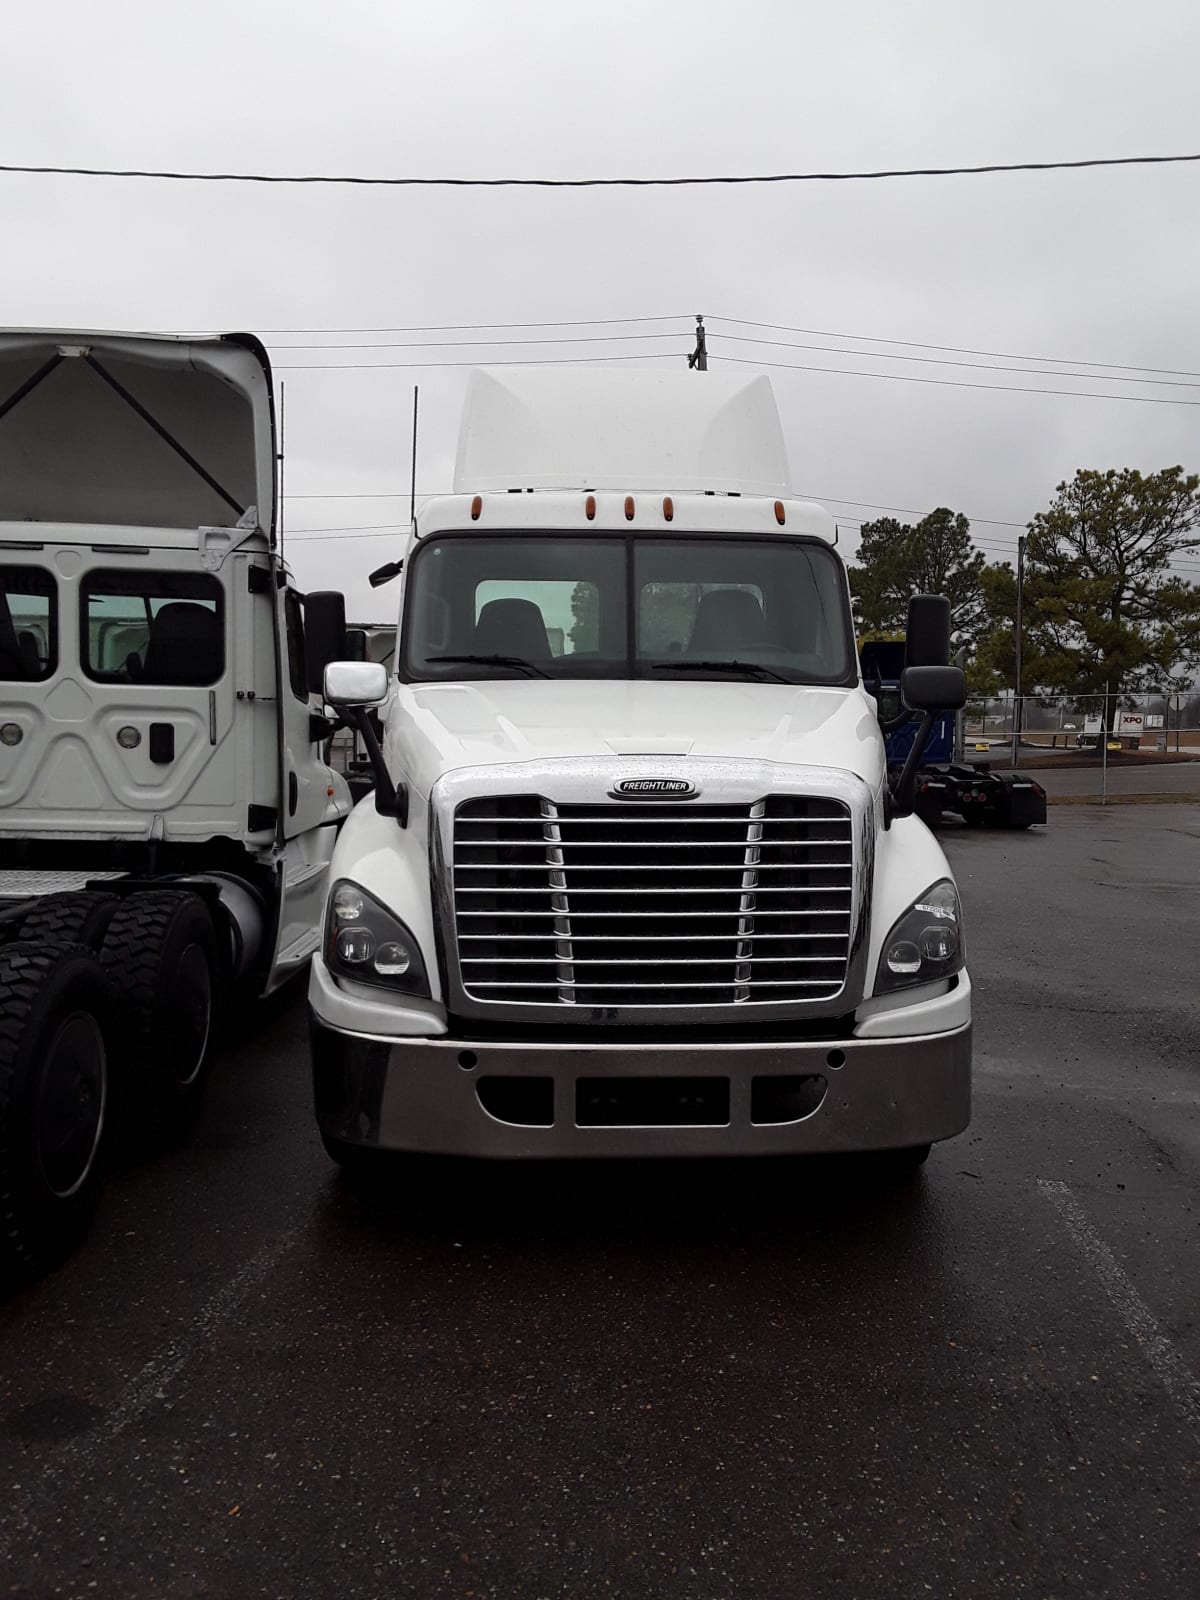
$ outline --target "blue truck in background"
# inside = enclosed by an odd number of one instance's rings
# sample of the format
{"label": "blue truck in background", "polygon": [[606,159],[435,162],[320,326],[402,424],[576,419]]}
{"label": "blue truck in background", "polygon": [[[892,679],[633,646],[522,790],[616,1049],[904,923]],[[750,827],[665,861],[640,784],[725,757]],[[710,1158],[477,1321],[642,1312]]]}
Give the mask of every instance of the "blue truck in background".
{"label": "blue truck in background", "polygon": [[[987,765],[961,761],[961,713],[945,712],[934,723],[917,776],[915,812],[931,827],[937,827],[945,813],[959,814],[967,825],[1022,829],[1047,822],[1045,789],[1032,778],[1017,772],[995,772]],[[904,640],[867,640],[859,646],[865,688],[880,702],[889,768],[901,769],[911,748],[920,719],[904,707],[900,695],[900,679],[905,663]]]}

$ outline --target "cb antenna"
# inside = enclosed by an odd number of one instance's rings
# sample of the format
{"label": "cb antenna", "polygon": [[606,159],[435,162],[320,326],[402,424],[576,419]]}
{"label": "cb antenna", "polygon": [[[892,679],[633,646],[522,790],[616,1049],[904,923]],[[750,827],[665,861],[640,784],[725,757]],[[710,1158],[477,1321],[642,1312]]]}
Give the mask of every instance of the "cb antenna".
{"label": "cb antenna", "polygon": [[284,552],[284,540],[285,502],[284,489],[285,455],[285,382],[281,379],[280,386],[279,431],[279,448],[277,453],[279,506],[276,522],[278,533],[278,558],[282,563]]}
{"label": "cb antenna", "polygon": [[410,487],[410,512],[411,530],[414,536],[416,532],[416,506],[415,502],[416,492],[417,463],[418,420],[419,386],[414,386],[413,397],[413,414]]}

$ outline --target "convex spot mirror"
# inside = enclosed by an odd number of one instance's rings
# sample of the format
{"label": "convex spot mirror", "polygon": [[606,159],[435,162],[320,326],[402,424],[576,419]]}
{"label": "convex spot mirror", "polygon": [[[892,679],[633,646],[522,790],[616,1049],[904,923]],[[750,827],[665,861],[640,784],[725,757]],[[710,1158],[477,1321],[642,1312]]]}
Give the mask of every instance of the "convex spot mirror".
{"label": "convex spot mirror", "polygon": [[330,662],[324,669],[323,693],[325,701],[332,706],[365,707],[378,705],[386,699],[388,690],[388,669],[383,663],[347,661]]}
{"label": "convex spot mirror", "polygon": [[910,711],[927,712],[958,711],[966,702],[966,674],[957,666],[928,665],[906,667],[901,676],[901,698]]}

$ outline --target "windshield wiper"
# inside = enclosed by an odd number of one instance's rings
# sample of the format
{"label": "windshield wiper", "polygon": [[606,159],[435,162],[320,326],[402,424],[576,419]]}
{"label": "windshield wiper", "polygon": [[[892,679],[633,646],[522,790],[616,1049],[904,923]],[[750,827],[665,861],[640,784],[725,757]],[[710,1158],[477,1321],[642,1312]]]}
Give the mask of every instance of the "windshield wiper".
{"label": "windshield wiper", "polygon": [[686,660],[654,663],[654,670],[691,671],[707,671],[711,672],[732,671],[794,686],[794,681],[785,677],[766,665],[729,659],[714,661],[698,661]]}
{"label": "windshield wiper", "polygon": [[425,657],[428,662],[489,665],[509,667],[523,672],[532,677],[549,678],[549,674],[528,660],[518,656],[502,654],[449,654]]}

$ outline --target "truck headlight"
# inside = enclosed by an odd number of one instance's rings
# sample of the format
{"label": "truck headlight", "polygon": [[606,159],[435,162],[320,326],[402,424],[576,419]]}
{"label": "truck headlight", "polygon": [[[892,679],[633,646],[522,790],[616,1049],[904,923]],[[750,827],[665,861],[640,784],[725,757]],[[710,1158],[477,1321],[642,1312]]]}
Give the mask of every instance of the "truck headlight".
{"label": "truck headlight", "polygon": [[965,958],[960,905],[956,887],[950,879],[944,879],[935,883],[916,900],[891,928],[881,951],[874,988],[876,995],[945,978],[962,969]]}
{"label": "truck headlight", "polygon": [[368,892],[346,879],[335,884],[329,900],[325,934],[325,959],[331,971],[361,982],[380,985],[409,993],[428,996],[430,992],[425,966],[418,943],[407,927]]}

